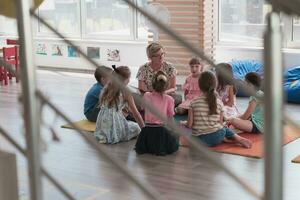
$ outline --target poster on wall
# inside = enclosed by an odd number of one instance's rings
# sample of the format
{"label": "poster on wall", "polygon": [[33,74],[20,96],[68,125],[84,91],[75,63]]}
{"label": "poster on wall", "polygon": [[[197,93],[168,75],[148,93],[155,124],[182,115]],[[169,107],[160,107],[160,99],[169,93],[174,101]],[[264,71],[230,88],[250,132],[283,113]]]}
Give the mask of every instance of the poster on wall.
{"label": "poster on wall", "polygon": [[36,46],[36,54],[43,55],[47,55],[47,47],[45,43],[37,43]]}
{"label": "poster on wall", "polygon": [[92,59],[100,59],[100,48],[98,47],[87,47],[87,56]]}
{"label": "poster on wall", "polygon": [[64,56],[64,54],[65,46],[63,45],[57,44],[53,44],[52,47],[52,56]]}
{"label": "poster on wall", "polygon": [[107,49],[107,59],[108,61],[112,61],[119,62],[120,60],[120,51],[117,49]]}
{"label": "poster on wall", "polygon": [[[68,46],[68,57],[80,57],[79,53],[71,46]],[[78,46],[75,47],[80,48]]]}

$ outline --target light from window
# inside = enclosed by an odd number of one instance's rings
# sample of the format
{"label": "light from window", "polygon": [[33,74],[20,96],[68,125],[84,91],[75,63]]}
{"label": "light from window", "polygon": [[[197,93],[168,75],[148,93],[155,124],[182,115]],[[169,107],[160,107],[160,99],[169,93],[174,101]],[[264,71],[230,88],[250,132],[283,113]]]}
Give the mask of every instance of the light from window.
{"label": "light from window", "polygon": [[125,36],[130,36],[131,32],[130,30],[132,18],[132,14],[131,10],[127,4],[122,0],[85,0],[86,7],[85,14],[86,16],[85,21],[85,26],[86,34],[92,35]]}
{"label": "light from window", "polygon": [[263,36],[264,31],[266,27],[266,15],[271,11],[271,7],[262,0],[219,0],[219,41],[247,42],[251,42],[261,40]]}
{"label": "light from window", "polygon": [[[50,24],[55,28],[62,33],[69,35],[78,35],[80,32],[80,28],[79,5],[79,1],[77,0],[45,0],[39,8],[39,16],[43,17]],[[51,33],[51,31],[49,30],[44,26],[40,23],[38,29],[39,33]]]}
{"label": "light from window", "polygon": [[295,17],[293,20],[293,40],[296,41],[300,41],[300,17]]}
{"label": "light from window", "polygon": [[0,16],[0,34],[11,35],[16,36],[18,35],[17,30],[17,24],[16,19],[10,18],[4,16]]}
{"label": "light from window", "polygon": [[[148,29],[146,25],[145,24],[145,17],[141,14],[139,13],[137,14],[138,18],[138,38],[141,39],[146,39],[147,41],[148,37]],[[147,5],[148,0],[137,0],[138,6],[142,8],[145,8]]]}

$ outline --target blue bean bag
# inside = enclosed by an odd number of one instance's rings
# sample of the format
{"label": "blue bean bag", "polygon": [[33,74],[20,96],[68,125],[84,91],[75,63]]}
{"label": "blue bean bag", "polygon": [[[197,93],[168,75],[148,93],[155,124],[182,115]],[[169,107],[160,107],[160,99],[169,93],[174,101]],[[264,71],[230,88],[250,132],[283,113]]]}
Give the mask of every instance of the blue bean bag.
{"label": "blue bean bag", "polygon": [[284,90],[286,93],[287,101],[293,103],[300,103],[300,66],[295,67],[291,68],[290,68],[285,71],[284,76]]}
{"label": "blue bean bag", "polygon": [[[234,78],[238,81],[244,81],[245,75],[250,72],[255,72],[257,73],[263,78],[264,71],[262,62],[255,60],[233,60],[233,61],[229,63],[232,67]],[[247,95],[240,90],[242,89],[237,88],[237,92],[236,96],[241,97],[246,97],[249,95]]]}

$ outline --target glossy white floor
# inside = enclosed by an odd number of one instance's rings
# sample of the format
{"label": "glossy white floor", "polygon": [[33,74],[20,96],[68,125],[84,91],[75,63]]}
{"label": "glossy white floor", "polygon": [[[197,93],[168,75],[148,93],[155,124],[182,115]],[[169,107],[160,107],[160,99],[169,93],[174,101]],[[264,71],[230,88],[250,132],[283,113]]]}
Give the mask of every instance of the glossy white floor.
{"label": "glossy white floor", "polygon": [[[211,164],[201,155],[187,148],[182,148],[173,155],[162,157],[147,155],[137,156],[133,149],[135,140],[129,142],[112,145],[105,145],[112,155],[124,163],[139,179],[150,182],[160,193],[168,199],[180,199],[242,200],[254,199],[222,171]],[[145,199],[144,194],[133,184],[129,181],[110,164],[98,155],[95,150],[85,143],[75,131],[59,128],[64,123],[60,118],[55,120],[55,116],[46,106],[43,110],[43,118],[46,124],[52,124],[61,139],[60,143],[52,142],[48,129],[44,126],[42,133],[46,145],[43,151],[43,165],[78,199],[88,200],[101,199]],[[38,71],[37,75],[38,81],[38,88],[44,92],[49,98],[73,120],[79,120],[83,118],[82,110],[85,93],[94,82],[93,76],[85,74],[42,71]],[[17,99],[21,89],[20,84],[12,82],[7,86],[0,85],[0,126],[10,133],[18,142],[24,145],[23,126],[21,115],[22,108]],[[225,154],[216,153],[220,160],[248,182],[256,189],[261,192],[263,191],[263,159],[255,159]],[[300,140],[291,143],[284,147],[284,195],[286,200],[295,200],[300,198],[299,186],[300,182],[300,164],[290,163],[291,159],[300,153]],[[27,168],[25,159],[17,152],[20,199],[25,200],[29,199],[28,193]],[[66,199],[44,179],[44,199],[51,200]],[[300,121],[300,105],[289,105],[285,107],[292,117]],[[16,152],[4,139],[0,136],[0,149]],[[242,111],[247,104],[247,99],[238,98],[238,106]]]}

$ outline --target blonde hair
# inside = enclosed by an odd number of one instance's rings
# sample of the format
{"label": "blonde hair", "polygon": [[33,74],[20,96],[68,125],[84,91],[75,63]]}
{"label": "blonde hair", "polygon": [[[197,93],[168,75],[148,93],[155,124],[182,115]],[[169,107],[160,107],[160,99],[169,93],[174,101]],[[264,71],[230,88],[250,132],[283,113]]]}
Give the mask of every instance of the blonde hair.
{"label": "blonde hair", "polygon": [[[100,97],[100,105],[107,104],[108,107],[110,108],[114,106],[118,109],[118,105],[120,100],[121,90],[118,86],[114,81],[110,81],[104,88],[102,93]],[[120,81],[124,81],[129,78],[130,78],[131,73],[129,68],[126,66],[120,66],[116,68],[115,67],[112,76],[114,76],[120,80]]]}
{"label": "blonde hair", "polygon": [[154,42],[153,42],[147,46],[146,50],[147,56],[149,59],[153,57],[153,55],[159,51],[161,49],[163,49],[163,47],[160,43]]}

